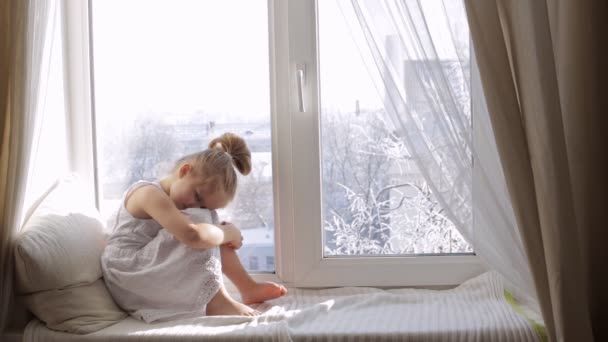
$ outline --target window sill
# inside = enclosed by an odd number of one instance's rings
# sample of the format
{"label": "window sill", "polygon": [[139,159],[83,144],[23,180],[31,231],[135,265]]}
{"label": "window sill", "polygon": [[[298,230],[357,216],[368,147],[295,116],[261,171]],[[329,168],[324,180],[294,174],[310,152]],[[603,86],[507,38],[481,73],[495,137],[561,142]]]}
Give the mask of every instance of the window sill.
{"label": "window sill", "polygon": [[73,335],[49,330],[39,321],[30,322],[23,336],[27,342],[93,340],[98,341],[123,341],[145,338],[159,341],[180,340],[192,340],[208,337],[218,340],[246,339],[264,341],[272,339],[281,341],[294,339],[315,340],[365,338],[404,340],[410,339],[449,340],[467,340],[474,335],[478,341],[501,339],[511,341],[514,335],[518,337],[517,341],[537,341],[538,337],[533,325],[515,310],[505,297],[501,278],[493,271],[469,280],[455,288],[442,291],[434,291],[415,289],[401,289],[385,290],[355,287],[311,290],[290,288],[288,295],[256,306],[264,314],[256,317],[236,316],[219,316],[199,317],[170,322],[149,324],[129,318],[89,335]]}

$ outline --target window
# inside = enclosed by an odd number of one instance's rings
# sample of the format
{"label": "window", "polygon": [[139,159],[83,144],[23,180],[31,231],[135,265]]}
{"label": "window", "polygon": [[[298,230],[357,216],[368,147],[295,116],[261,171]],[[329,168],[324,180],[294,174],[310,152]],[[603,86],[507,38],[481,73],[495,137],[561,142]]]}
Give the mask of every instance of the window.
{"label": "window", "polygon": [[266,259],[266,267],[269,269],[274,269],[274,257],[272,256],[267,256]]}
{"label": "window", "polygon": [[[352,39],[340,25],[343,20],[336,8],[337,1],[292,0],[287,2],[273,2],[273,44],[271,50],[275,57],[273,81],[277,146],[278,195],[280,203],[288,202],[278,211],[280,252],[277,266],[283,279],[301,286],[394,285],[432,285],[455,284],[484,270],[471,250],[449,221],[444,220],[434,227],[424,226],[414,227],[428,230],[426,241],[413,242],[408,237],[408,214],[430,216],[429,206],[411,207],[382,219],[402,222],[388,234],[365,221],[360,230],[339,228],[353,228],[353,220],[349,222],[350,196],[368,195],[374,190],[377,196],[383,184],[388,184],[388,177],[412,177],[419,188],[401,190],[421,193],[419,201],[433,201],[413,164],[402,165],[405,174],[396,174],[397,165],[388,165],[381,157],[373,156],[371,144],[361,146],[361,137],[378,142],[386,129],[381,121],[382,96],[371,90],[368,71],[354,60],[361,58],[347,42]],[[372,187],[355,188],[346,182],[356,178],[362,179],[361,183],[377,183]],[[348,148],[369,153],[356,156],[339,150]],[[385,242],[396,237],[397,243],[390,249]],[[369,177],[373,172],[382,173],[384,177]],[[350,232],[365,233],[365,239]],[[336,130],[353,130],[339,135]],[[346,137],[352,140],[337,141]],[[349,167],[340,167],[343,162]]]}
{"label": "window", "polygon": [[257,256],[251,256],[247,259],[249,260],[248,266],[249,264],[249,270],[257,270],[259,269],[259,265],[258,258]]}
{"label": "window", "polygon": [[[449,219],[442,215],[441,207],[426,182],[413,159],[408,159],[408,152],[401,139],[394,134],[384,107],[386,89],[377,90],[369,74],[375,71],[367,68],[363,58],[357,56],[368,51],[357,47],[352,36],[358,32],[350,30],[336,1],[319,1],[318,5],[319,91],[320,138],[324,256],[331,257],[361,255],[411,255],[465,253],[473,251]],[[402,79],[409,97],[407,101],[420,107],[425,106],[425,93],[415,80],[417,73],[413,70],[423,64],[416,60],[403,61]],[[439,64],[448,68],[453,61],[446,60]],[[398,53],[397,49],[386,53],[393,56]]]}
{"label": "window", "polygon": [[[243,229],[246,244],[239,252],[244,266],[256,271],[256,278],[273,277],[292,286],[403,286],[456,284],[484,270],[478,259],[448,220],[439,220],[434,226],[414,225],[411,218],[434,214],[423,201],[434,201],[413,163],[397,164],[380,155],[372,155],[364,139],[392,141],[381,118],[383,103],[381,91],[371,90],[369,70],[363,68],[342,24],[336,2],[307,0],[265,1],[237,0],[218,2],[93,0],[89,12],[86,3],[68,3],[68,10],[82,16],[72,16],[68,31],[84,33],[70,36],[68,46],[86,70],[92,70],[93,97],[88,100],[95,113],[93,122],[72,121],[96,138],[77,159],[84,161],[79,168],[95,182],[100,209],[108,214],[128,184],[137,179],[154,179],[172,165],[165,161],[204,147],[208,140],[225,131],[232,131],[243,136],[250,144],[254,162],[252,175],[244,178],[235,202],[221,214],[223,219],[232,220]],[[363,222],[358,231],[366,233],[365,241],[356,239],[345,227],[353,228],[352,200],[367,191],[388,202],[405,193],[423,205],[404,207],[381,219],[392,227],[387,231],[377,230],[373,223]],[[403,187],[397,192],[381,192],[382,186],[400,177],[409,177],[417,187]],[[70,97],[81,99],[82,108],[86,108],[87,96],[72,89]],[[411,227],[428,230],[417,240],[411,238]],[[363,179],[374,186],[355,187],[355,179]],[[88,22],[75,20],[90,12],[90,31]],[[348,170],[340,167],[342,162],[356,165]],[[83,75],[81,82],[86,85],[88,75]]]}
{"label": "window", "polygon": [[[206,148],[210,140],[227,131],[236,133],[245,138],[252,152],[252,173],[241,178],[237,197],[220,215],[222,220],[231,221],[244,231],[250,241],[275,227],[272,196],[272,167],[268,41],[268,10],[266,1],[240,1],[236,0],[217,2],[186,1],[94,0],[92,4],[92,33],[97,169],[97,190],[101,212],[107,218],[116,209],[126,188],[137,180],[155,180],[168,173],[178,157]],[[245,262],[244,256],[272,251],[274,240],[266,239],[266,247],[250,248],[239,253]]]}

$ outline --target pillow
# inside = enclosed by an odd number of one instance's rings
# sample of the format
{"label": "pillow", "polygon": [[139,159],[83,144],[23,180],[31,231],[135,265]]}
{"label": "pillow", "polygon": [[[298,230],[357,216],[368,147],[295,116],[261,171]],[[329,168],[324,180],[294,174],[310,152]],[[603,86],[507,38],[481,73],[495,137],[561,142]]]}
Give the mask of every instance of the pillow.
{"label": "pillow", "polygon": [[83,194],[81,183],[73,176],[60,181],[35,205],[15,242],[15,265],[17,293],[30,311],[47,324],[48,328],[72,333],[83,334],[96,331],[124,319],[127,315],[115,303],[103,283],[100,259],[105,243],[105,236],[99,214]]}
{"label": "pillow", "polygon": [[48,290],[59,289],[77,284],[85,284],[94,282],[102,276],[101,266],[99,261],[104,247],[105,239],[103,235],[101,223],[95,218],[81,213],[70,213],[65,215],[49,214],[41,216],[34,216],[29,220],[24,232],[17,237],[15,251],[17,272],[16,276],[17,288],[23,293],[30,293]]}
{"label": "pillow", "polygon": [[78,334],[87,334],[104,328],[120,321],[127,317],[126,313],[120,310],[112,299],[101,277],[90,284],[78,285],[73,287],[43,291],[35,294],[26,295],[22,298],[26,306],[37,317],[46,324],[47,328]]}

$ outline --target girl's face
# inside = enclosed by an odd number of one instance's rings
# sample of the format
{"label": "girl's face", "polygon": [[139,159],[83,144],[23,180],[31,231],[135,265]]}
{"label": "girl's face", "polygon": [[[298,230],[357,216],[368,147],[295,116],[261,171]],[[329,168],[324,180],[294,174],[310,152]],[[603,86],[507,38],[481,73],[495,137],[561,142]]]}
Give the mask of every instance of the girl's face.
{"label": "girl's face", "polygon": [[182,210],[188,208],[204,208],[212,210],[224,208],[230,201],[223,191],[212,191],[209,186],[204,184],[204,180],[202,176],[195,171],[190,164],[186,163],[177,170],[177,178],[171,186],[169,195],[178,209]]}

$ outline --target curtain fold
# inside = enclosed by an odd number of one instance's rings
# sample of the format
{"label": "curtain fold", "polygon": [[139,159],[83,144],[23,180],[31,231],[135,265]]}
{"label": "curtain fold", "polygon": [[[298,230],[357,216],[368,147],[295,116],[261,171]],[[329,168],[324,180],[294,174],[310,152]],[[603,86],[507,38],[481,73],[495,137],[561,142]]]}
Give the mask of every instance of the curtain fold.
{"label": "curtain fold", "polygon": [[2,111],[0,163],[0,199],[2,203],[0,214],[0,273],[2,277],[0,283],[0,333],[4,331],[8,323],[9,315],[9,306],[12,301],[12,252],[11,243],[16,225],[18,205],[15,199],[24,188],[17,182],[19,171],[19,155],[21,148],[18,144],[20,128],[23,122],[22,110],[23,96],[25,92],[24,78],[25,54],[25,27],[27,8],[25,1],[2,1],[0,12],[1,19],[0,24],[0,51],[2,58],[0,58],[0,110]]}
{"label": "curtain fold", "polygon": [[[408,150],[414,157],[420,170],[438,200],[464,236],[471,242],[472,234],[470,229],[472,221],[471,194],[472,190],[472,140],[470,118],[470,89],[467,83],[470,74],[468,36],[466,30],[462,30],[462,24],[466,25],[463,6],[451,6],[450,11],[461,11],[461,15],[447,16],[446,4],[441,1],[429,1],[422,3],[415,1],[352,1],[352,10],[357,19],[382,79],[379,88],[385,90],[385,109],[400,137],[405,141]],[[445,15],[428,16],[431,11],[444,11]],[[440,44],[436,43],[440,37],[446,40]]]}
{"label": "curtain fold", "polygon": [[0,97],[1,127],[0,184],[0,199],[2,206],[0,213],[0,275],[0,332],[4,331],[11,317],[10,306],[13,300],[12,286],[13,282],[12,244],[15,234],[19,229],[25,195],[29,161],[38,113],[40,84],[42,76],[40,70],[45,54],[47,43],[46,34],[51,1],[6,0],[0,4],[0,65]]}
{"label": "curtain fold", "polygon": [[550,339],[557,341],[603,341],[608,337],[605,326],[607,301],[605,291],[608,286],[605,269],[600,266],[602,260],[608,260],[606,249],[601,247],[608,237],[605,228],[608,217],[605,206],[608,147],[606,112],[608,108],[603,83],[606,79],[607,3],[589,0],[575,2],[551,1],[484,1],[466,0],[467,12],[484,91],[508,188]]}
{"label": "curtain fold", "polygon": [[352,0],[349,6],[342,6],[342,10],[353,31],[360,30],[364,39],[363,48],[370,50],[374,60],[366,64],[380,76],[376,81],[378,89],[382,89],[385,97],[385,109],[398,135],[403,141],[437,200],[461,234],[473,247],[477,255],[491,267],[504,276],[509,290],[520,300],[536,307],[536,293],[525,251],[508,194],[502,169],[476,65],[470,55],[470,37],[464,2],[451,0]]}

